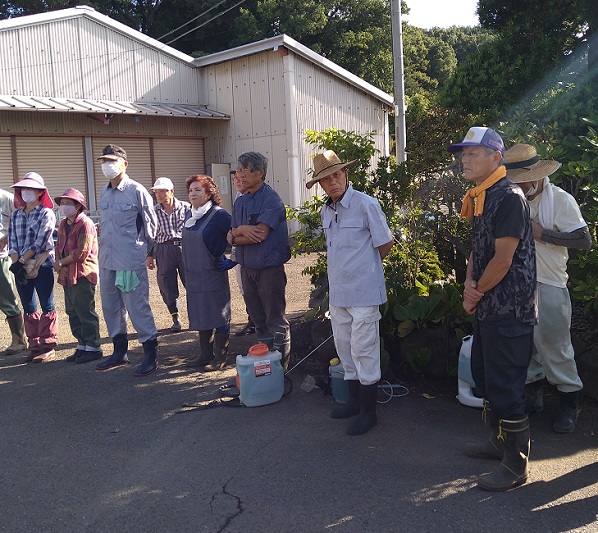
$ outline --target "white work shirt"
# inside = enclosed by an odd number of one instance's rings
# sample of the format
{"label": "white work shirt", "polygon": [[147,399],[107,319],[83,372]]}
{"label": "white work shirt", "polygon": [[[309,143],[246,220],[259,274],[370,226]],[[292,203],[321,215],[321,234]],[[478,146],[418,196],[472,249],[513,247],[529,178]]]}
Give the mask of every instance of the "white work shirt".
{"label": "white work shirt", "polygon": [[[565,288],[568,280],[567,268],[568,254],[568,248],[536,240],[537,278],[539,282],[558,287]],[[552,228],[544,228],[561,232],[572,232],[586,226],[579,207],[574,197],[562,189],[550,183],[553,192],[554,202],[554,224]],[[531,219],[539,223],[539,205],[542,193],[529,201]]]}
{"label": "white work shirt", "polygon": [[330,201],[323,206],[321,215],[327,248],[327,267],[329,283],[329,303],[338,307],[361,307],[384,304],[387,300],[386,287],[380,254],[378,248],[392,240],[392,236],[383,213],[377,200],[349,186],[341,200],[335,204]]}

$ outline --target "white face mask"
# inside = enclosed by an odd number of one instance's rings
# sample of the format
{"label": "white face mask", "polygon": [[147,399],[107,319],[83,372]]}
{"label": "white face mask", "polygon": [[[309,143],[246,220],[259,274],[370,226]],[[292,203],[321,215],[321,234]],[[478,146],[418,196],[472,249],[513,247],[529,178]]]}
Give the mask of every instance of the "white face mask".
{"label": "white face mask", "polygon": [[77,209],[75,206],[71,205],[61,204],[60,207],[60,211],[63,216],[68,218],[72,216],[76,213]]}
{"label": "white face mask", "polygon": [[21,196],[24,202],[29,203],[35,202],[38,196],[36,192],[31,190],[22,190],[21,192]]}
{"label": "white face mask", "polygon": [[112,179],[120,175],[124,170],[124,163],[117,161],[109,161],[102,163],[101,167],[104,175],[107,179]]}

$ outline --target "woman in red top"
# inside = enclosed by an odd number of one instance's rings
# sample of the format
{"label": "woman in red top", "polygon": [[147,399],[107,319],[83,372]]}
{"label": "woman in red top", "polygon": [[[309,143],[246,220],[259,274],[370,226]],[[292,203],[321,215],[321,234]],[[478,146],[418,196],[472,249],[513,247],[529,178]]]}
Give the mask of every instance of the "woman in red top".
{"label": "woman in red top", "polygon": [[76,189],[69,188],[62,195],[54,199],[59,206],[63,218],[59,225],[54,267],[58,275],[57,282],[64,286],[65,306],[72,333],[78,342],[76,351],[66,358],[66,362],[86,363],[102,358],[102,352],[100,347],[99,320],[95,308],[95,291],[98,280],[98,243],[95,225],[84,212],[87,208],[83,194]]}

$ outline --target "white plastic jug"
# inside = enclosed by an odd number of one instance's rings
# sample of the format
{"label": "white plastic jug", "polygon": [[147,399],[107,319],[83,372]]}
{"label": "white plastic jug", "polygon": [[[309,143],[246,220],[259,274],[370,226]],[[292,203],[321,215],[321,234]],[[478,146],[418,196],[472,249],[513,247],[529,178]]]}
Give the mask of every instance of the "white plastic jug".
{"label": "white plastic jug", "polygon": [[247,355],[237,355],[236,360],[237,373],[239,380],[240,402],[244,405],[249,407],[266,405],[280,401],[284,392],[284,371],[281,364],[281,353],[277,351],[270,351],[266,344],[261,343],[252,346],[249,350]]}
{"label": "white plastic jug", "polygon": [[471,367],[471,350],[473,339],[471,335],[463,337],[458,363],[458,393],[457,398],[460,403],[467,406],[481,408],[483,407],[483,400],[475,396],[473,392],[475,385],[472,374]]}

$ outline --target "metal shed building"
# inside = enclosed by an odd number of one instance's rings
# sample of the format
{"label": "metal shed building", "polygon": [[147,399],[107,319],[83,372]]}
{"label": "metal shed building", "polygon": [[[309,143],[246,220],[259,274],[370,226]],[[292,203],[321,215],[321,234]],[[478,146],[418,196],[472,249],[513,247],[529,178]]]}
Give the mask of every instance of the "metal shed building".
{"label": "metal shed building", "polygon": [[27,171],[35,171],[43,175],[53,197],[72,185],[85,193],[91,210],[96,209],[99,192],[105,182],[96,159],[108,142],[122,145],[129,154],[129,175],[149,188],[157,177],[165,175],[173,179],[178,196],[184,197],[184,179],[192,173],[214,173],[228,208],[232,198],[228,168],[244,150],[259,150],[271,160],[267,179],[287,204],[296,206],[309,197],[304,185],[310,164],[311,149],[304,141],[305,130],[336,127],[362,133],[375,131],[376,147],[384,154],[388,153],[388,117],[393,98],[285,35],[196,59],[180,52],[87,7],[80,7],[0,21],[0,187],[6,189]]}

